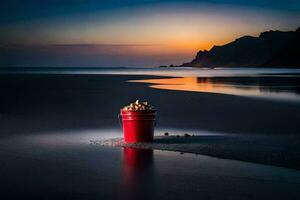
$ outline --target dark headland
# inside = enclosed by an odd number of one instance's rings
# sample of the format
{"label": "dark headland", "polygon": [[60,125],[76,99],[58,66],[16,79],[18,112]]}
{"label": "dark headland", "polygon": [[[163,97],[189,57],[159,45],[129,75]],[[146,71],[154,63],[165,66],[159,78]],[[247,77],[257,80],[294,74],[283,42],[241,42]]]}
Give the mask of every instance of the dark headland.
{"label": "dark headland", "polygon": [[244,36],[222,46],[214,46],[209,51],[205,50],[204,51],[200,50],[192,61],[183,64],[178,67],[251,67],[300,67],[300,62],[299,58],[300,54],[299,48],[300,44],[300,27],[295,31],[289,31],[285,32],[281,31],[272,31],[262,32],[258,37],[248,36]]}

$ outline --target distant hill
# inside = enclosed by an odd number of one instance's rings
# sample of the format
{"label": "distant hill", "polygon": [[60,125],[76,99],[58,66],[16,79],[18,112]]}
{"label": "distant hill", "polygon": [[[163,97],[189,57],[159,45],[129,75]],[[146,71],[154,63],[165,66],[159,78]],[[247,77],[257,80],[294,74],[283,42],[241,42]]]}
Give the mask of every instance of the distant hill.
{"label": "distant hill", "polygon": [[199,51],[196,56],[195,59],[190,62],[182,64],[181,66],[198,67],[300,67],[300,27],[295,31],[290,31],[286,32],[278,31],[269,31],[261,33],[259,37],[245,36],[239,38],[234,41],[222,46],[214,46],[210,51]]}

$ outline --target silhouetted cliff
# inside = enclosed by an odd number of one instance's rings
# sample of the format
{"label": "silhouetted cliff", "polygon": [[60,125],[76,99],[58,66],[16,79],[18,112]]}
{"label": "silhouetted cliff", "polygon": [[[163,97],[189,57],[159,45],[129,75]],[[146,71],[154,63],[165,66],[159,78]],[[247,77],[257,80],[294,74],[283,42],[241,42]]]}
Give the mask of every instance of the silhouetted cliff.
{"label": "silhouetted cliff", "polygon": [[299,41],[300,27],[295,31],[290,31],[286,32],[278,31],[270,31],[261,33],[259,37],[245,36],[239,38],[232,42],[222,46],[214,46],[210,51],[199,51],[193,61],[188,63],[184,63],[182,66],[205,67],[256,67],[260,66],[265,67],[300,67]]}

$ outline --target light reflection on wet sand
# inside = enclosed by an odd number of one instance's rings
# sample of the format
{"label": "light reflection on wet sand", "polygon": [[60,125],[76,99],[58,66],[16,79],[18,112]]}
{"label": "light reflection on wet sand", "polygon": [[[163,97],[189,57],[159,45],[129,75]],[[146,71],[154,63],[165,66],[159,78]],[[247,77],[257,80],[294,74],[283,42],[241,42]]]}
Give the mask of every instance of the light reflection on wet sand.
{"label": "light reflection on wet sand", "polygon": [[155,183],[154,182],[154,166],[153,159],[154,161],[153,153],[153,149],[139,149],[135,148],[125,147],[123,150],[122,183],[121,182],[122,199],[144,199],[148,197],[154,190]]}
{"label": "light reflection on wet sand", "polygon": [[[140,83],[146,83],[150,84],[149,87],[157,89],[170,90],[182,91],[199,92],[212,93],[233,95],[253,97],[269,98],[271,99],[295,101],[300,101],[300,95],[295,92],[289,85],[269,85],[263,84],[259,81],[245,84],[238,81],[237,78],[228,82],[224,81],[216,80],[212,78],[188,77],[180,77],[176,78],[162,78],[154,79],[132,80],[127,82]],[[259,78],[262,79],[262,77]]]}

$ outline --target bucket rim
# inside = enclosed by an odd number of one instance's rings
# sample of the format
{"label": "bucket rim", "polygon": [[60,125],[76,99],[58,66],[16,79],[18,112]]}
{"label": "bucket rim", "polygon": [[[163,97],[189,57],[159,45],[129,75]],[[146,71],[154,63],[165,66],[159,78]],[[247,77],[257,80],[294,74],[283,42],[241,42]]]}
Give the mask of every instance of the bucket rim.
{"label": "bucket rim", "polygon": [[126,110],[120,109],[120,113],[123,114],[153,114],[157,112],[156,109],[150,110]]}

